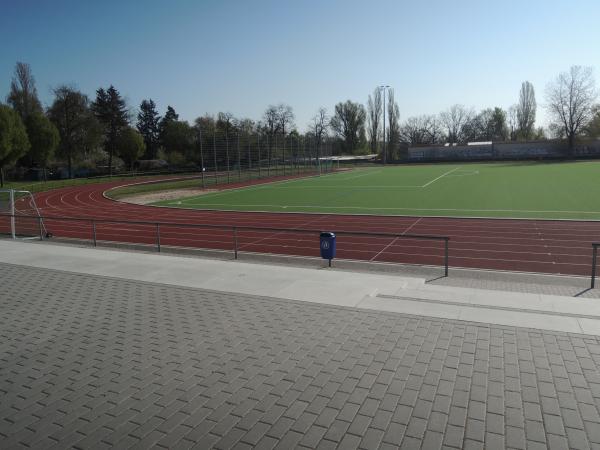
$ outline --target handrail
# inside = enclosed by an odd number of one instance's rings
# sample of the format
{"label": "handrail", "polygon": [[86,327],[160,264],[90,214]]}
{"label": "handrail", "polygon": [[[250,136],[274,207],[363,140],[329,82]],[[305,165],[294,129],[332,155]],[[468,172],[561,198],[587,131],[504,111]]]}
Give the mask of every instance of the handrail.
{"label": "handrail", "polygon": [[[238,257],[238,230],[270,232],[281,232],[315,234],[319,234],[324,230],[320,229],[265,227],[242,225],[197,224],[157,221],[145,221],[114,219],[107,219],[88,217],[44,216],[32,216],[24,214],[18,214],[0,213],[0,216],[35,219],[41,223],[48,220],[82,222],[91,224],[93,246],[97,247],[97,224],[117,224],[150,226],[155,228],[155,239],[157,252],[161,252],[161,228],[166,227],[222,229],[233,231],[233,247],[234,259]],[[444,262],[445,276],[448,277],[449,267],[449,242],[450,238],[446,236],[396,233],[341,230],[343,231],[335,231],[335,235],[382,237],[401,239],[436,240],[444,242]],[[595,280],[592,279],[592,287]],[[594,257],[596,248],[594,246]],[[40,233],[40,238],[44,237]],[[594,245],[600,246],[600,243]]]}
{"label": "handrail", "polygon": [[592,261],[591,282],[591,289],[595,288],[596,269],[597,263],[597,250],[599,246],[600,248],[600,242],[593,242],[592,245]]}

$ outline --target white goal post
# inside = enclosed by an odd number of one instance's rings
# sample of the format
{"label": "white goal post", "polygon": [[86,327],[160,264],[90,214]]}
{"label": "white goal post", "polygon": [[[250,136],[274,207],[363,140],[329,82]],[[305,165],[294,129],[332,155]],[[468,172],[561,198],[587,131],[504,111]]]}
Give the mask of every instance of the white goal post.
{"label": "white goal post", "polygon": [[8,235],[14,239],[28,239],[37,238],[41,239],[48,234],[39,209],[36,204],[33,194],[29,191],[10,189],[0,189],[0,234]]}

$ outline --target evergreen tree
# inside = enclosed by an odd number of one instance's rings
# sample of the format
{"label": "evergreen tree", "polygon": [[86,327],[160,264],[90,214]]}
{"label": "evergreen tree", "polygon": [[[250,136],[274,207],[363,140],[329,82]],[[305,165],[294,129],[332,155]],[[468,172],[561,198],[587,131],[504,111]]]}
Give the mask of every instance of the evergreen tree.
{"label": "evergreen tree", "polygon": [[124,100],[116,89],[112,85],[106,90],[99,88],[96,93],[98,95],[92,105],[92,110],[97,118],[104,128],[105,148],[109,155],[108,165],[110,174],[112,174],[112,162],[117,146],[119,134],[128,124],[128,111]]}
{"label": "evergreen tree", "polygon": [[156,108],[156,106],[152,99],[147,100],[143,100],[140,105],[140,111],[137,117],[137,129],[143,137],[145,145],[145,157],[148,159],[155,159],[157,155],[159,139],[161,119]]}
{"label": "evergreen tree", "polygon": [[178,121],[179,117],[174,108],[169,105],[166,112],[164,116],[160,121],[159,134],[159,138],[160,142],[163,147],[165,146],[165,141],[164,139],[166,130],[169,124]]}

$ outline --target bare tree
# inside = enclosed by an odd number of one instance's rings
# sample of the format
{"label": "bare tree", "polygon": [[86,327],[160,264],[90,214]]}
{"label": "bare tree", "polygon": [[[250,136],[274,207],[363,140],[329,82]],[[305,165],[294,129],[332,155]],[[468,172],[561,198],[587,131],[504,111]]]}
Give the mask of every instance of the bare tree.
{"label": "bare tree", "polygon": [[286,130],[290,132],[294,125],[295,114],[294,116],[292,107],[289,105],[281,103],[277,107],[277,116],[281,133],[285,136]]}
{"label": "bare tree", "polygon": [[388,152],[392,157],[392,159],[398,159],[399,155],[397,153],[400,137],[399,116],[400,118],[398,103],[395,101],[394,90],[389,88],[388,94],[387,107],[388,115],[387,144]]}
{"label": "bare tree", "polygon": [[317,163],[320,164],[321,150],[322,144],[328,133],[329,123],[329,119],[326,108],[321,107],[313,117],[311,121],[308,126],[308,132],[314,141],[314,147],[316,150],[316,155],[315,155]]}
{"label": "bare tree", "polygon": [[377,153],[378,142],[380,135],[380,131],[381,119],[383,111],[383,105],[381,92],[381,88],[376,88],[373,93],[373,96],[369,95],[367,105],[367,130],[371,152],[372,153]]}
{"label": "bare tree", "polygon": [[534,132],[534,128],[537,104],[536,105],[534,86],[528,81],[523,82],[520,91],[517,107],[518,136],[526,140],[532,139]]}
{"label": "bare tree", "polygon": [[561,126],[568,141],[570,153],[574,150],[575,139],[578,133],[589,121],[592,117],[594,102],[597,96],[593,74],[591,67],[572,66],[568,72],[561,73],[556,80],[548,85],[546,94],[548,103],[548,110],[552,119]]}
{"label": "bare tree", "polygon": [[30,65],[22,62],[16,62],[14,75],[11,82],[10,91],[7,97],[7,101],[20,116],[24,121],[32,112],[42,112],[42,106],[37,95],[37,90],[35,86],[35,80],[31,71]]}
{"label": "bare tree", "polygon": [[445,111],[440,114],[440,121],[446,130],[448,143],[452,144],[464,142],[465,138],[464,134],[466,125],[472,120],[474,113],[472,109],[469,109],[462,105],[456,104],[449,108],[449,110]]}
{"label": "bare tree", "polygon": [[334,116],[330,119],[330,125],[332,129],[344,142],[344,150],[350,153],[357,149],[364,135],[364,128],[366,117],[366,112],[363,105],[349,101],[336,103]]}

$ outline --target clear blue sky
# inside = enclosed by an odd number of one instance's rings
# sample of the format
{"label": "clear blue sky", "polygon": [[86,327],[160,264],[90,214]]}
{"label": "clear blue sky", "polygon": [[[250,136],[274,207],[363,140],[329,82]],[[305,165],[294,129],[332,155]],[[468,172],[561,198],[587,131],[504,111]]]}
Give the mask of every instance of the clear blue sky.
{"label": "clear blue sky", "polygon": [[[163,113],[168,103],[173,105],[183,119],[191,120],[202,114],[228,110],[237,116],[259,119],[268,104],[284,102],[293,106],[298,127],[303,130],[320,105],[332,112],[335,102],[348,99],[364,103],[375,85],[384,83],[394,86],[402,120],[412,115],[438,112],[457,102],[479,109],[490,106],[507,107],[516,101],[521,81],[530,80],[536,89],[538,105],[544,104],[545,85],[557,74],[575,64],[594,67],[596,79],[600,82],[600,0],[550,0],[490,1],[484,0],[360,1],[233,1],[191,0],[17,1],[3,0],[0,21],[0,99],[7,95],[15,61],[28,62],[32,67],[43,104],[51,102],[51,88],[62,83],[72,83],[92,97],[99,86],[116,85],[134,109],[143,98],[154,98]],[[543,110],[538,108],[538,116],[543,121]]]}

